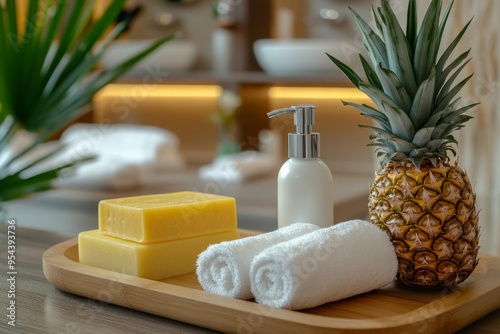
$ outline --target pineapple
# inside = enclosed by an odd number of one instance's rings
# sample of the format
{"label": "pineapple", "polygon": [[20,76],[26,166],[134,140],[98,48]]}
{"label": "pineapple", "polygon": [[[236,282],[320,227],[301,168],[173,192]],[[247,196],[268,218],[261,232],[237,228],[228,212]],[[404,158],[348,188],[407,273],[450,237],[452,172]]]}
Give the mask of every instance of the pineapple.
{"label": "pineapple", "polygon": [[478,217],[475,207],[475,195],[467,174],[455,163],[450,162],[450,154],[456,155],[455,147],[457,143],[451,133],[461,128],[471,117],[464,114],[476,105],[460,106],[461,98],[456,96],[472,75],[455,84],[456,79],[469,60],[467,51],[450,61],[450,57],[469,25],[470,21],[444,50],[440,50],[441,38],[454,2],[451,2],[441,18],[442,0],[432,0],[419,27],[417,21],[416,0],[410,0],[408,5],[406,30],[404,31],[387,1],[383,0],[376,11],[372,10],[376,28],[372,29],[356,12],[351,9],[355,21],[363,36],[363,42],[369,56],[369,61],[360,54],[360,59],[367,82],[345,64],[330,55],[329,57],[361,91],[370,97],[376,107],[348,102],[343,103],[356,109],[376,122],[378,126],[360,125],[373,131],[370,145],[374,146],[382,167],[370,189],[368,206],[370,221],[386,231],[394,246],[399,261],[398,280],[411,287],[435,287],[455,285],[465,280],[476,267],[479,236]]}

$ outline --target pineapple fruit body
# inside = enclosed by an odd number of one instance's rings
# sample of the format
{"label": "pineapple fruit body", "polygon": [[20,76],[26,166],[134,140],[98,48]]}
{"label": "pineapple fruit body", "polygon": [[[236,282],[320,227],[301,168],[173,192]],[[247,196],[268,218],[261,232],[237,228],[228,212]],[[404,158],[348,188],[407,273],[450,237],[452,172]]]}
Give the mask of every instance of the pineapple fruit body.
{"label": "pineapple fruit body", "polygon": [[375,125],[361,125],[374,133],[369,137],[383,168],[378,174],[370,190],[369,199],[370,220],[388,233],[393,243],[399,262],[398,279],[406,285],[414,287],[434,287],[455,285],[465,280],[476,267],[479,238],[478,216],[475,207],[475,195],[466,173],[457,166],[450,164],[449,153],[456,155],[456,141],[452,133],[462,128],[472,117],[465,114],[477,104],[463,105],[458,94],[471,77],[470,75],[459,81],[458,77],[469,61],[467,51],[455,56],[454,51],[470,23],[466,24],[449,45],[441,48],[443,34],[453,4],[452,0],[442,15],[443,0],[431,0],[420,26],[417,16],[417,0],[409,0],[408,5],[406,30],[400,25],[387,0],[381,0],[380,6],[372,10],[374,29],[352,9],[353,17],[363,37],[363,43],[370,58],[360,55],[365,79],[337,58],[327,55],[343,71],[353,84],[373,101],[374,106],[349,102],[343,103],[358,110],[373,121]]}
{"label": "pineapple fruit body", "polygon": [[458,166],[441,162],[435,166],[430,165],[417,167],[412,163],[397,163],[389,162],[377,175],[370,189],[369,202],[370,221],[385,230],[394,245],[398,261],[398,280],[409,286],[420,287],[451,286],[461,283],[471,274],[477,263],[479,232],[477,213],[475,207],[475,195],[466,173]]}

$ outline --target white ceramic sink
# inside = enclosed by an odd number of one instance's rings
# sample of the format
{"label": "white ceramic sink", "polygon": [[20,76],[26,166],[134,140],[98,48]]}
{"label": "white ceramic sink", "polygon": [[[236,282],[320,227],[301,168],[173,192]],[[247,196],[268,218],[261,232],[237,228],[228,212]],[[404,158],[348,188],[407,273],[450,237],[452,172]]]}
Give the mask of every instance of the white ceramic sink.
{"label": "white ceramic sink", "polygon": [[261,39],[254,42],[254,53],[259,64],[266,73],[277,76],[311,76],[324,75],[330,73],[339,73],[340,71],[325,53],[327,53],[341,60],[355,69],[360,69],[358,53],[362,50],[354,50],[353,40],[317,39]]}
{"label": "white ceramic sink", "polygon": [[[181,71],[190,69],[196,64],[199,50],[194,42],[183,40],[172,40],[161,46],[133,67],[127,74],[136,74],[160,71]],[[117,40],[107,48],[101,60],[101,65],[105,68],[116,65],[141,51],[154,42],[153,40]]]}

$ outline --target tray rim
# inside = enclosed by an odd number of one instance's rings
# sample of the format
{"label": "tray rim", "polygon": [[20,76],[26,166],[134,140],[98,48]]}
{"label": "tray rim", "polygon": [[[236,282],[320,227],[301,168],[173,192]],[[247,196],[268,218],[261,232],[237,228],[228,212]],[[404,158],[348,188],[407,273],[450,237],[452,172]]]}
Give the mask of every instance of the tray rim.
{"label": "tray rim", "polygon": [[[500,259],[486,254],[480,254],[480,262],[486,265],[487,274],[496,274],[499,278],[497,283],[488,285],[485,292],[471,286],[459,291],[468,293],[468,298],[460,298],[456,303],[446,302],[440,298],[406,313],[377,318],[354,319],[331,317],[297,311],[273,308],[250,301],[233,299],[208,293],[204,291],[160,281],[156,281],[101,269],[81,264],[67,257],[65,253],[74,247],[79,247],[76,237],[57,244],[46,250],[42,257],[43,272],[46,278],[52,285],[61,290],[85,297],[109,303],[216,330],[235,331],[234,320],[232,325],[213,323],[207,323],[189,315],[183,315],[175,310],[166,308],[160,312],[147,307],[139,307],[133,303],[128,302],[128,294],[135,294],[139,290],[160,296],[165,298],[184,302],[200,309],[204,309],[208,316],[222,312],[229,312],[235,317],[256,317],[263,322],[267,321],[274,322],[278,325],[293,325],[293,331],[307,329],[311,332],[323,332],[327,330],[336,330],[348,332],[366,332],[381,331],[387,333],[416,328],[436,318],[463,311],[469,303],[473,303],[478,311],[471,320],[447,329],[458,330],[500,307]],[[96,288],[113,283],[119,287],[111,301],[104,295],[100,296],[97,290],[86,291],[78,286],[77,281],[83,279],[89,279]],[[259,324],[258,330],[264,334],[266,328]],[[440,313],[432,312],[433,307],[440,309]]]}

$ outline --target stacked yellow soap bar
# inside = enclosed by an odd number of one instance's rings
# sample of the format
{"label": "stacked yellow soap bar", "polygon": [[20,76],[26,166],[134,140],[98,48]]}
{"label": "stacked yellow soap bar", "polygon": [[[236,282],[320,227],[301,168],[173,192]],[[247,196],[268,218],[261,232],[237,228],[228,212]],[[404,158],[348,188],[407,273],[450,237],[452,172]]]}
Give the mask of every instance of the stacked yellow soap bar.
{"label": "stacked yellow soap bar", "polygon": [[150,195],[104,200],[99,203],[99,229],[79,233],[78,241],[80,263],[104,269],[150,279],[158,280],[194,272],[197,256],[211,244],[238,238],[235,198],[196,192],[178,192],[155,195]]}

